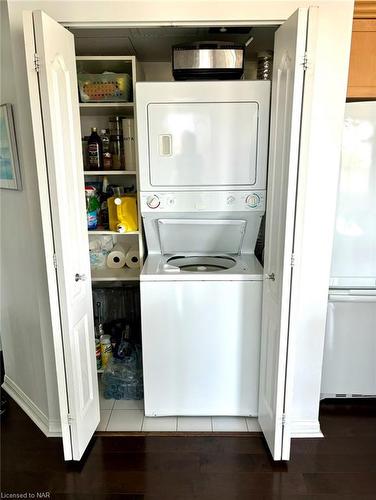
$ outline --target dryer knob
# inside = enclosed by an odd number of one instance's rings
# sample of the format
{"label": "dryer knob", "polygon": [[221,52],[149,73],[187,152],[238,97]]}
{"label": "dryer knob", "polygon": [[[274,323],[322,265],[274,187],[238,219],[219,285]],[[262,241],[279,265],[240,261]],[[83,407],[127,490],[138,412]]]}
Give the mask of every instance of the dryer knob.
{"label": "dryer knob", "polygon": [[246,200],[246,204],[251,208],[256,208],[260,203],[260,196],[255,193],[252,194],[247,196],[245,202]]}
{"label": "dryer knob", "polygon": [[155,209],[159,207],[160,203],[159,197],[156,195],[152,195],[148,197],[146,201],[148,207],[152,209]]}

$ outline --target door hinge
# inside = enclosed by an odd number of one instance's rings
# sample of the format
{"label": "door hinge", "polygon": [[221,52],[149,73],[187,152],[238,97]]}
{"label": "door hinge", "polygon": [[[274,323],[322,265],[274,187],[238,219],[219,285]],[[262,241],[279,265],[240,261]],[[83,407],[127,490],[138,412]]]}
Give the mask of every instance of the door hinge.
{"label": "door hinge", "polygon": [[308,59],[307,52],[305,52],[303,58],[302,67],[303,65],[303,69],[305,72],[308,68]]}
{"label": "door hinge", "polygon": [[295,255],[293,252],[291,255],[291,259],[290,266],[293,267],[295,266]]}
{"label": "door hinge", "polygon": [[282,426],[285,426],[286,424],[286,415],[284,412],[282,415]]}
{"label": "door hinge", "polygon": [[67,415],[68,425],[73,425],[73,423],[74,419],[72,415],[68,413]]}
{"label": "door hinge", "polygon": [[40,59],[38,54],[36,53],[34,53],[34,68],[36,72],[39,72],[40,68]]}
{"label": "door hinge", "polygon": [[55,252],[53,255],[53,264],[55,269],[57,269],[57,258]]}

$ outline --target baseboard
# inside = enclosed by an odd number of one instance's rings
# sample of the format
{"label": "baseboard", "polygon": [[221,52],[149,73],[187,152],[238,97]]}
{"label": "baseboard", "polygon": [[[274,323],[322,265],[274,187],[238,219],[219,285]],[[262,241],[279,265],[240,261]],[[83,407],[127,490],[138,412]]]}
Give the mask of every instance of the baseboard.
{"label": "baseboard", "polygon": [[318,419],[313,421],[294,421],[290,423],[290,430],[291,438],[320,438],[324,437],[321,431],[320,425]]}
{"label": "baseboard", "polygon": [[48,437],[61,437],[61,431],[60,422],[57,420],[49,420],[47,417],[35,404],[18,386],[15,382],[5,375],[2,387],[7,393],[23,410],[44,434]]}
{"label": "baseboard", "polygon": [[49,428],[48,437],[62,437],[60,420],[54,419],[50,419],[49,422]]}

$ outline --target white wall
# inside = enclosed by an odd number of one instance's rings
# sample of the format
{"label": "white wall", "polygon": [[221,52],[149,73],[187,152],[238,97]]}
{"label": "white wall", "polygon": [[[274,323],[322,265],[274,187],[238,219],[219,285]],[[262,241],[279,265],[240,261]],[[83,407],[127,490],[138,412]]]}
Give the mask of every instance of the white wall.
{"label": "white wall", "polygon": [[1,333],[6,376],[5,389],[15,397],[28,395],[26,411],[36,411],[43,426],[48,424],[49,418],[56,419],[58,415],[57,398],[48,399],[48,386],[53,386],[51,394],[56,393],[56,378],[45,379],[45,367],[54,363],[53,353],[44,340],[50,334],[49,310],[38,192],[35,164],[28,136],[25,132],[30,125],[30,114],[25,95],[17,91],[17,80],[14,71],[14,61],[20,61],[22,50],[11,53],[7,3],[1,1],[1,102],[11,103],[13,107],[21,170],[23,191],[0,190],[1,216]]}
{"label": "white wall", "polygon": [[[295,270],[299,279],[300,297],[294,314],[297,327],[297,347],[294,365],[292,410],[293,418],[298,424],[317,424],[321,374],[321,370],[332,240],[342,124],[344,109],[348,55],[351,34],[352,0],[331,1],[315,1],[320,8],[319,35],[317,46],[318,56],[316,62],[317,75],[312,90],[314,112],[310,118],[311,140],[306,155],[307,160],[300,176],[299,216],[297,221],[299,253]],[[22,45],[22,10],[41,9],[61,23],[70,24],[100,23],[110,25],[126,22],[142,25],[154,22],[164,24],[205,22],[212,24],[268,22],[275,25],[290,16],[298,6],[309,6],[312,2],[304,0],[299,2],[278,0],[270,2],[262,1],[193,0],[160,1],[146,2],[141,0],[127,1],[13,1],[9,3],[12,50],[17,57],[14,61],[18,108],[23,110],[22,119],[18,121],[23,158],[27,159],[27,185],[30,194],[16,218],[8,229],[8,234],[13,234],[16,221],[21,220],[25,230],[14,239],[5,243],[5,253],[12,254],[14,245],[30,248],[30,241],[35,247],[28,257],[28,266],[24,265],[16,272],[18,281],[25,276],[25,270],[33,275],[25,281],[35,284],[45,300],[45,272],[42,267],[41,228],[38,221],[34,155]],[[45,337],[48,342],[48,307],[42,302],[43,307],[39,306],[39,320],[35,303],[35,295],[29,291],[23,294],[23,308],[30,311],[38,326],[42,318],[45,323]],[[18,317],[11,316],[8,329],[17,330]],[[8,357],[8,369],[13,369],[15,360]],[[18,336],[24,338],[24,330],[18,330]],[[8,335],[8,347],[12,347],[11,335]],[[13,294],[16,305],[21,301]],[[22,350],[16,342],[15,348]]]}

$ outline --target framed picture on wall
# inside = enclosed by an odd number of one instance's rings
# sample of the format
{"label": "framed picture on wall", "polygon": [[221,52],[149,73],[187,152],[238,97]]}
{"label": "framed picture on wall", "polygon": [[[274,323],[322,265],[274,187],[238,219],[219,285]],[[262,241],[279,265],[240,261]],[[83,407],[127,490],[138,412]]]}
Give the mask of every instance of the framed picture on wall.
{"label": "framed picture on wall", "polygon": [[16,139],[12,108],[11,104],[2,104],[0,107],[0,188],[18,190],[22,190]]}

